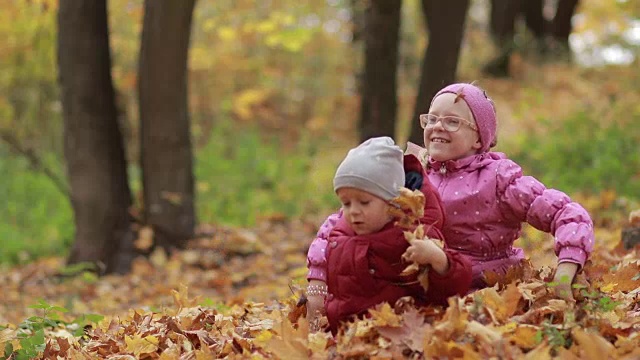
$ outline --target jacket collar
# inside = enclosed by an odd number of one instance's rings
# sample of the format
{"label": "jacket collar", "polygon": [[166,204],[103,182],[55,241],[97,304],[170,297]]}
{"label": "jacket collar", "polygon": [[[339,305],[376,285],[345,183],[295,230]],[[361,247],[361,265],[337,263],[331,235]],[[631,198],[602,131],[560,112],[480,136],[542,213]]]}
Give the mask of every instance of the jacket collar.
{"label": "jacket collar", "polygon": [[496,160],[505,159],[506,155],[499,152],[484,152],[486,153],[477,154],[456,160],[448,160],[443,162],[432,160],[434,159],[429,158],[427,168],[429,172],[440,172],[441,174],[452,173],[460,171],[469,172],[483,167]]}

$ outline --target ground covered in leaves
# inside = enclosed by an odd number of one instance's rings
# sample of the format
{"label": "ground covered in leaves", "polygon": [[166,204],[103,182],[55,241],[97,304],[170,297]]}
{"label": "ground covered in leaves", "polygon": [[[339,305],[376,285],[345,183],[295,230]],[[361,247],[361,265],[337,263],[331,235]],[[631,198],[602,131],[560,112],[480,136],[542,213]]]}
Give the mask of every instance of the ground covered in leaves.
{"label": "ground covered in leaves", "polygon": [[324,332],[310,333],[302,308],[306,250],[321,219],[298,221],[272,219],[253,229],[203,228],[204,236],[194,241],[188,250],[168,254],[155,251],[149,259],[137,259],[130,275],[97,277],[87,272],[63,266],[63,259],[45,259],[21,267],[4,269],[0,275],[0,357],[21,358],[125,359],[302,358],[388,359],[392,358],[537,359],[555,358],[572,359],[640,358],[640,248],[625,250],[619,242],[622,223],[603,222],[595,234],[598,242],[595,252],[574,286],[577,304],[568,303],[552,297],[552,240],[529,229],[518,243],[530,257],[530,265],[501,279],[493,279],[497,285],[460,298],[451,298],[449,308],[416,308],[408,303],[394,307],[387,305],[372,309],[369,317],[346,324],[335,338]]}

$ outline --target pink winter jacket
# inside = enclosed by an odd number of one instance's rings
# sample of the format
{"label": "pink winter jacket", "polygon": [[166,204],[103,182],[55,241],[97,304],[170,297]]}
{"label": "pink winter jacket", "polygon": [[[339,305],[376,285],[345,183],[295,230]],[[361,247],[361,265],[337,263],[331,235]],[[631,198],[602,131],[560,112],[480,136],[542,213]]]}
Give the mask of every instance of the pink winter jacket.
{"label": "pink winter jacket", "polygon": [[483,279],[483,272],[488,270],[503,273],[524,258],[522,249],[513,247],[513,243],[520,236],[522,222],[527,222],[537,229],[552,234],[555,238],[555,252],[561,262],[571,262],[583,266],[594,245],[593,223],[587,211],[562,192],[547,188],[535,178],[522,175],[522,168],[501,153],[490,152],[475,155],[455,161],[438,162],[430,160],[427,166],[428,177],[440,194],[445,210],[445,222],[443,232],[447,246],[468,256],[472,263],[473,279],[472,288],[481,288],[486,286]]}

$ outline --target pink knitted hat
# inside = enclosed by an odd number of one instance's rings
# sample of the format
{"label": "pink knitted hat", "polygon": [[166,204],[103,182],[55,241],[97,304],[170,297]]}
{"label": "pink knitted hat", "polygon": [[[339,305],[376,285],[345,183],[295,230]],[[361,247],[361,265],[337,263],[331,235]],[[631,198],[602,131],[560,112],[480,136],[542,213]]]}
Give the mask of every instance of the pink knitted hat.
{"label": "pink knitted hat", "polygon": [[434,97],[434,99],[438,96],[445,93],[452,93],[457,95],[465,101],[470,109],[473,115],[478,128],[480,139],[482,146],[480,153],[487,152],[491,147],[495,146],[496,140],[496,129],[497,125],[495,109],[493,103],[482,89],[472,84],[464,83],[455,83],[447,86],[439,91]]}

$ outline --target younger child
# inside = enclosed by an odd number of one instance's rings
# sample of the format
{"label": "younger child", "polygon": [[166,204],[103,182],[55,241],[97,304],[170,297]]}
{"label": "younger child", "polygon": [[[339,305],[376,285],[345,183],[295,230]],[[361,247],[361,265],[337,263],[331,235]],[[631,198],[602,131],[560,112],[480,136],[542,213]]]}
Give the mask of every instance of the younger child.
{"label": "younger child", "polygon": [[570,284],[576,273],[584,264],[594,246],[594,236],[592,220],[584,208],[570,199],[565,193],[547,188],[535,178],[523,175],[521,167],[501,153],[488,151],[496,144],[496,114],[494,105],[483,90],[472,84],[459,83],[447,86],[438,92],[433,99],[428,114],[420,115],[420,122],[424,130],[424,141],[428,156],[427,171],[429,179],[439,192],[446,212],[446,220],[443,230],[446,244],[471,258],[473,273],[472,289],[486,287],[483,277],[483,272],[490,271],[504,274],[510,268],[517,265],[524,257],[522,249],[513,247],[513,243],[519,236],[523,221],[540,230],[551,233],[555,238],[555,251],[559,262],[555,277],[557,295],[568,300],[572,300]]}
{"label": "younger child", "polygon": [[[348,319],[353,315],[363,314],[370,308],[382,302],[394,303],[403,296],[413,296],[418,304],[431,303],[445,303],[447,297],[456,294],[464,295],[468,290],[471,279],[470,264],[465,257],[452,250],[442,250],[431,241],[421,241],[419,247],[422,252],[420,258],[405,253],[407,259],[432,268],[429,274],[429,287],[426,293],[418,283],[415,275],[402,277],[401,273],[408,264],[402,258],[410,243],[405,239],[403,230],[395,225],[395,220],[388,212],[391,200],[399,195],[399,190],[405,183],[402,151],[389,137],[371,138],[350,151],[337,169],[334,179],[334,189],[342,205],[342,211],[322,227],[308,254],[308,261],[310,269],[308,292],[308,318],[312,322],[319,313],[326,313],[331,331],[335,333],[340,322]],[[441,238],[440,228],[443,222],[440,203],[426,205],[430,218],[421,219],[432,236]],[[426,198],[438,201],[437,195]]]}

